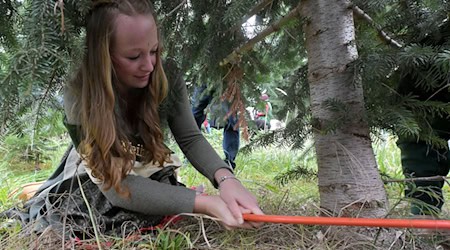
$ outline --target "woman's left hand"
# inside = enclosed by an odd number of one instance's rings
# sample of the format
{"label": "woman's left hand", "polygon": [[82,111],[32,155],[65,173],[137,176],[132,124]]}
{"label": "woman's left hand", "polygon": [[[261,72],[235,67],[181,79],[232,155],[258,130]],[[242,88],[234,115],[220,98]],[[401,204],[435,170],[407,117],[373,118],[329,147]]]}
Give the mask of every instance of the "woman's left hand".
{"label": "woman's left hand", "polygon": [[[253,227],[258,227],[262,225],[262,223],[248,222],[244,222],[242,215],[243,213],[264,214],[262,210],[260,209],[257,201],[254,195],[249,192],[240,182],[239,180],[232,178],[228,178],[219,184],[220,196],[227,205],[229,209],[235,218],[242,224],[247,223]],[[217,171],[216,176],[232,176],[231,172],[225,169],[221,169]],[[221,171],[222,173],[218,172]]]}

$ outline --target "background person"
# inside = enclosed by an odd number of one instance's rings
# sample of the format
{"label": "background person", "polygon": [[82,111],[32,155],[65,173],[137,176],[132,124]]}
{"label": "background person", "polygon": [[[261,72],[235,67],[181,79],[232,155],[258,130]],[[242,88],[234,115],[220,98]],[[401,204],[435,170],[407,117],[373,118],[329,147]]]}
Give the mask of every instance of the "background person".
{"label": "background person", "polygon": [[270,126],[270,121],[273,117],[272,112],[272,106],[269,100],[269,96],[265,93],[260,96],[260,100],[263,102],[262,107],[261,107],[256,111],[255,120],[256,125],[259,130],[261,130],[265,131],[270,130],[271,124]]}
{"label": "background person", "polygon": [[[450,154],[448,144],[441,148],[436,148],[431,145],[422,138],[413,138],[405,136],[399,136],[397,144],[401,151],[402,170],[406,178],[444,176],[448,175],[450,167]],[[423,66],[422,68],[414,70],[406,74],[400,79],[398,94],[415,96],[422,101],[437,101],[445,103],[450,103],[450,94],[448,84],[450,79],[448,75],[435,80],[433,87],[427,89],[420,85],[420,81],[427,81],[431,85],[430,81],[434,77],[427,77],[429,66]],[[444,197],[442,191],[444,180],[417,180],[408,183],[405,192],[405,196],[411,199],[411,213],[414,215],[427,215],[436,216],[439,214],[444,203]],[[450,138],[450,119],[447,117],[434,116],[428,112],[426,121],[427,125],[432,128],[436,137],[448,141]],[[449,43],[450,31],[449,22],[447,22],[441,27],[440,34],[426,37],[420,44],[431,46],[438,47]]]}
{"label": "background person", "polygon": [[[236,115],[231,115],[223,122],[222,117],[229,112],[229,104],[225,102],[222,102],[219,108],[210,108],[213,110],[211,119],[209,125],[214,128],[219,129],[223,129],[223,137],[222,146],[225,156],[225,161],[233,170],[236,166],[235,160],[239,150],[240,140],[240,136],[239,129],[236,125],[238,120]],[[208,118],[205,110],[212,101],[214,92],[212,91],[208,92],[207,86],[205,84],[195,87],[193,97],[192,106],[192,112],[198,127],[200,130],[202,123]],[[214,113],[219,113],[217,118],[214,118]]]}

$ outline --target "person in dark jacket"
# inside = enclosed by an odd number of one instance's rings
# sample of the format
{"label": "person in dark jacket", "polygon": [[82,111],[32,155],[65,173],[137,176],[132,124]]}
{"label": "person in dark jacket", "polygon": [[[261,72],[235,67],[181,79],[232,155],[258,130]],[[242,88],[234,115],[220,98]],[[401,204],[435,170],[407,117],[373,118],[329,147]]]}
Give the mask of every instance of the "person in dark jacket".
{"label": "person in dark jacket", "polygon": [[[214,117],[218,114],[213,114],[209,123],[211,127],[218,129],[223,129],[223,137],[222,146],[225,156],[225,162],[234,170],[236,166],[235,160],[239,150],[240,140],[239,128],[237,127],[238,119],[236,115],[229,115],[224,122],[222,117],[228,113],[229,109],[229,104],[223,101],[220,105],[216,105],[216,107],[210,109],[214,111],[209,113],[219,113],[218,117]],[[204,84],[195,87],[193,96],[192,107],[192,113],[199,129],[207,117],[205,109],[212,103],[214,91],[208,91],[207,86]]]}
{"label": "person in dark jacket", "polygon": [[[444,197],[442,191],[443,186],[445,182],[443,178],[431,180],[423,179],[422,177],[431,177],[440,176],[444,177],[448,175],[450,166],[450,154],[448,144],[440,148],[433,147],[422,138],[415,138],[404,136],[400,136],[397,143],[401,151],[401,159],[403,172],[406,178],[421,178],[408,183],[405,192],[405,196],[411,199],[411,213],[415,215],[429,215],[436,216],[439,214],[444,203]],[[450,75],[439,77],[430,76],[429,73],[430,66],[424,66],[423,68],[411,71],[403,75],[399,84],[399,93],[403,95],[409,95],[417,97],[420,101],[437,101],[445,103],[450,103],[450,94],[449,89]],[[436,137],[446,141],[450,140],[450,117],[445,117],[433,116],[427,113],[426,126],[431,127]],[[438,35],[425,37],[421,44],[443,49],[450,46],[450,29],[447,21],[442,27]],[[434,87],[429,88],[425,88],[421,82],[428,81],[426,85]]]}

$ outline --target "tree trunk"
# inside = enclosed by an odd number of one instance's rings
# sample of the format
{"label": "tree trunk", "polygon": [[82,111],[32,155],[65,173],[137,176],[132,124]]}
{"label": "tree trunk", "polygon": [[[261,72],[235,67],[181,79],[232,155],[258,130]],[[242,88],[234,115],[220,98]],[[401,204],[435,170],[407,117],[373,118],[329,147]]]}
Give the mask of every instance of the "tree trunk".
{"label": "tree trunk", "polygon": [[[350,1],[344,0],[307,0],[302,3],[301,14],[305,19],[304,31],[306,35],[306,47],[308,54],[308,77],[310,89],[312,114],[314,118],[314,133],[316,145],[320,199],[320,205],[326,214],[333,215],[356,217],[381,217],[387,214],[387,202],[385,190],[379,174],[370,139],[368,126],[364,117],[364,102],[362,86],[356,71],[349,65],[358,58],[358,54],[355,42],[355,34],[352,11]],[[332,127],[338,121],[340,125],[329,132],[325,132],[326,128]],[[335,105],[329,105],[331,100]]]}

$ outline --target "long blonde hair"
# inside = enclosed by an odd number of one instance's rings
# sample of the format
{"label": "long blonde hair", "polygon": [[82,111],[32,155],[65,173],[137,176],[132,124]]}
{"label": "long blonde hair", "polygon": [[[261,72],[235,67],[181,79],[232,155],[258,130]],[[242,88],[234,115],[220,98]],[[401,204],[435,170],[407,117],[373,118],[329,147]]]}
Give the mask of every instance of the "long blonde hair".
{"label": "long blonde hair", "polygon": [[[106,190],[112,187],[123,196],[130,196],[127,187],[122,187],[121,182],[131,169],[136,155],[131,151],[130,140],[127,134],[127,129],[120,126],[124,119],[117,107],[118,99],[116,90],[118,82],[111,59],[110,51],[114,36],[116,19],[119,14],[124,14],[129,16],[142,15],[151,15],[157,21],[152,4],[147,0],[118,0],[114,1],[96,1],[86,21],[86,50],[83,61],[74,79],[70,84],[78,94],[77,101],[80,112],[82,138],[78,150],[85,157],[88,166],[92,171],[93,176],[103,181]],[[169,152],[163,143],[163,134],[161,129],[158,108],[166,96],[168,87],[167,79],[162,67],[161,54],[161,39],[158,31],[159,46],[155,68],[151,77],[151,81],[143,90],[142,103],[138,109],[138,123],[136,127],[143,142],[144,151],[143,162],[152,162],[162,164],[168,158]]]}

